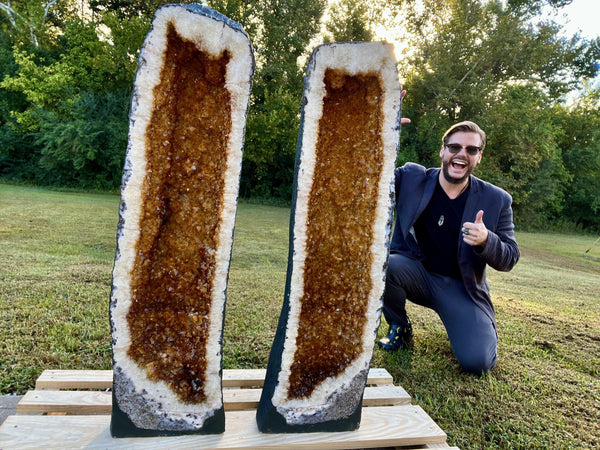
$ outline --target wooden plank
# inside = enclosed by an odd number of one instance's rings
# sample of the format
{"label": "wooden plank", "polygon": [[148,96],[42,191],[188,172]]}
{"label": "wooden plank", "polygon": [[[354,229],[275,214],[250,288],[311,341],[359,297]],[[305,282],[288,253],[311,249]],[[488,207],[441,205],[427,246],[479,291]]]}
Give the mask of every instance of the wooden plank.
{"label": "wooden plank", "polygon": [[113,375],[112,370],[44,370],[36,381],[35,389],[108,389],[112,388],[112,383]]}
{"label": "wooden plank", "polygon": [[262,387],[264,383],[264,379],[266,374],[266,369],[224,369],[222,379],[222,387]]}
{"label": "wooden plank", "polygon": [[[36,382],[36,389],[108,389],[112,388],[112,370],[44,370]],[[223,369],[223,387],[262,387],[266,370],[264,369]],[[376,368],[372,368],[369,372],[367,383],[369,385],[384,385],[393,384],[393,378],[386,369]]]}
{"label": "wooden plank", "polygon": [[112,406],[112,393],[103,391],[69,391],[47,390],[34,390],[26,393],[17,406],[17,414],[47,414],[56,412],[70,414],[81,415],[104,414],[110,414]]}
{"label": "wooden plank", "polygon": [[[386,406],[403,405],[410,404],[411,400],[410,396],[403,388],[392,385],[385,385],[383,386],[369,386],[365,388],[363,399],[363,406],[367,407]],[[226,410],[233,410],[256,409],[261,396],[261,389],[223,389],[223,396]]]}
{"label": "wooden plank", "polygon": [[[98,391],[70,391],[48,390],[34,390],[26,393],[18,404],[17,409],[17,414],[47,414],[51,412],[82,415],[91,414],[110,414],[112,397],[110,392]],[[363,406],[368,407],[410,404],[411,398],[402,387],[390,385],[366,387],[363,399]],[[224,388],[223,393],[224,404],[226,410],[234,410],[255,409],[258,405],[262,389],[236,389]]]}
{"label": "wooden plank", "polygon": [[[111,370],[44,370],[36,382],[36,389],[112,389],[113,374]],[[223,372],[223,387],[241,387],[245,386],[256,387],[263,386],[266,369],[225,369]]]}
{"label": "wooden plank", "polygon": [[[221,435],[202,435],[168,437],[152,439],[151,445],[152,449],[192,448],[215,449],[251,449],[255,448],[270,449],[300,448],[305,449],[339,449],[408,446],[442,443],[446,441],[446,435],[420,407],[411,405],[363,408],[361,426],[358,430],[350,432],[325,433],[262,434],[258,431],[255,420],[255,411],[226,411],[226,432]],[[82,416],[43,416],[15,415],[9,417],[0,427],[0,440],[3,449],[38,448],[78,448],[85,447],[89,449],[112,448],[145,449],[150,445],[147,438],[135,438],[113,439],[109,431],[110,415]]]}
{"label": "wooden plank", "polygon": [[403,405],[407,405],[411,403],[411,397],[402,387],[389,384],[389,385],[366,387],[363,398],[363,405],[369,407],[386,406]]}
{"label": "wooden plank", "polygon": [[369,385],[393,385],[393,378],[386,369],[380,368],[371,368],[369,371],[367,383]]}

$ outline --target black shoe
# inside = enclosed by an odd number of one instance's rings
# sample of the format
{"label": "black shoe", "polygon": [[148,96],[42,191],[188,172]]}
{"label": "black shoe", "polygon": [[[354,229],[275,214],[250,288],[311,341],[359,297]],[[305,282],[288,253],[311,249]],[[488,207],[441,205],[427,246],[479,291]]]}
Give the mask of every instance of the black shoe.
{"label": "black shoe", "polygon": [[403,327],[399,325],[390,325],[387,335],[380,340],[379,340],[378,344],[383,350],[394,351],[409,348],[412,343],[413,332],[411,323],[409,322],[407,326]]}

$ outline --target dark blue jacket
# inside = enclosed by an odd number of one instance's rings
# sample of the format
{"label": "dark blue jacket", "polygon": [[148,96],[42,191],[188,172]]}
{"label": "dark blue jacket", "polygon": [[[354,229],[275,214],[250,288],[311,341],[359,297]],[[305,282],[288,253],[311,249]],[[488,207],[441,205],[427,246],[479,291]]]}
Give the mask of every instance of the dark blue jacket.
{"label": "dark blue jacket", "polygon": [[[520,254],[514,235],[514,229],[512,207],[512,197],[500,188],[471,176],[471,183],[461,223],[474,222],[478,210],[484,210],[483,221],[489,232],[485,248],[470,246],[462,241],[462,235],[456,236],[459,241],[457,258],[466,289],[473,301],[485,311],[495,323],[495,315],[489,292],[489,285],[486,279],[486,264],[499,271],[509,271],[518,261]],[[416,164],[409,163],[397,169],[395,173],[396,205],[396,222],[390,250],[393,253],[401,253],[418,260],[423,260],[423,255],[414,235],[413,226],[431,199],[440,173],[440,168],[428,169]]]}

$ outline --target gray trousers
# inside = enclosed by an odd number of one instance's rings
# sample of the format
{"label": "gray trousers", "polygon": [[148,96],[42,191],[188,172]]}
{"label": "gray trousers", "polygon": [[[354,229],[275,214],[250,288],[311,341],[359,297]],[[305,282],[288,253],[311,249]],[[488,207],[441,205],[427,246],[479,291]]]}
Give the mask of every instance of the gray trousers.
{"label": "gray trousers", "polygon": [[430,308],[437,312],[445,327],[455,356],[466,371],[479,374],[487,372],[495,366],[497,357],[497,333],[490,317],[473,302],[461,281],[448,277],[428,272],[420,262],[400,254],[390,254],[384,297],[383,313],[388,324],[407,326],[408,319],[405,307],[407,298],[414,303]]}

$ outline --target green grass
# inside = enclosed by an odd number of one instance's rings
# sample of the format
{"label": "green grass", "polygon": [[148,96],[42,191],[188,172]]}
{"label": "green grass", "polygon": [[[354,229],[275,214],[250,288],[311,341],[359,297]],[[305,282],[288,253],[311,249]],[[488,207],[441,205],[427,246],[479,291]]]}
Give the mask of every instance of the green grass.
{"label": "green grass", "polygon": [[[600,243],[594,246],[595,236],[536,233],[517,233],[523,258],[511,273],[488,272],[497,313],[500,339],[498,366],[484,378],[463,373],[454,358],[440,320],[431,311],[408,304],[415,331],[415,349],[390,355],[376,348],[371,367],[385,367],[421,407],[448,433],[450,444],[465,448],[596,448],[600,447],[600,259]],[[117,195],[65,193],[0,184],[0,393],[23,393],[34,386],[35,379],[45,369],[110,369],[110,348],[108,306],[119,200]],[[229,284],[224,344],[224,368],[265,368],[282,303],[287,261],[289,208],[239,204]],[[592,258],[582,256],[589,247]]]}

